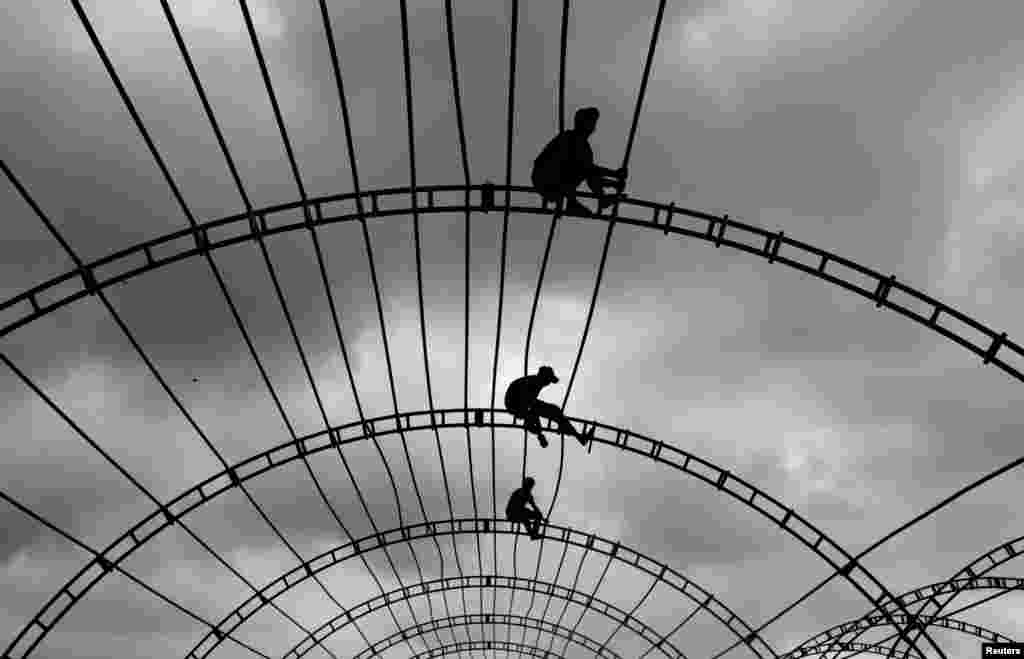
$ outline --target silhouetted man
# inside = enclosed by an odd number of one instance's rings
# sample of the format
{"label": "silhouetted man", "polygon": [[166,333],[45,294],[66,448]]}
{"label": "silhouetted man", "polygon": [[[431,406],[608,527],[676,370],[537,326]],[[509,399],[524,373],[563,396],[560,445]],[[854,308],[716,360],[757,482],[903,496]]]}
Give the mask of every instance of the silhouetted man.
{"label": "silhouetted man", "polygon": [[614,170],[595,165],[593,153],[588,139],[595,129],[599,114],[596,108],[588,107],[577,110],[574,117],[574,127],[559,134],[548,143],[533,163],[532,182],[545,201],[557,204],[562,199],[566,201],[565,212],[577,214],[590,215],[590,211],[575,198],[575,190],[585,180],[591,190],[600,197],[598,213],[613,202],[613,197],[604,195],[604,189],[611,187],[620,195],[628,172],[625,168]]}
{"label": "silhouetted man", "polygon": [[541,417],[557,422],[560,431],[576,437],[582,445],[586,446],[588,438],[578,433],[562,412],[558,406],[537,399],[541,389],[548,385],[559,381],[550,366],[541,366],[536,375],[528,375],[514,380],[507,389],[504,399],[506,409],[516,417],[524,419],[526,429],[536,434],[542,447],[547,447],[548,443],[542,432],[540,421]]}
{"label": "silhouetted man", "polygon": [[539,530],[544,518],[533,498],[532,493],[535,481],[532,477],[525,477],[522,483],[522,487],[514,491],[510,497],[506,507],[506,516],[509,521],[523,524],[531,538],[535,540],[540,538]]}

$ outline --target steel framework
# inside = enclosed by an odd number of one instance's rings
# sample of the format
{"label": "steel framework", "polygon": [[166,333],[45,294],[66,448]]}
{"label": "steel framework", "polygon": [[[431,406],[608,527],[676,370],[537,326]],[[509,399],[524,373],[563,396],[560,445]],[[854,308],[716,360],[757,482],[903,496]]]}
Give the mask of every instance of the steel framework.
{"label": "steel framework", "polygon": [[[208,632],[186,655],[205,658],[226,641],[264,658],[271,655],[234,635],[240,626],[262,609],[274,610],[303,636],[283,657],[297,659],[315,650],[340,659],[324,642],[350,625],[365,643],[360,659],[403,644],[414,658],[489,651],[548,658],[565,656],[570,643],[603,659],[621,659],[609,644],[624,629],[643,641],[649,653],[686,658],[672,637],[701,612],[711,617],[736,640],[713,659],[742,646],[757,657],[852,656],[862,653],[923,656],[927,648],[946,658],[928,630],[948,628],[990,640],[1006,640],[1001,634],[952,617],[978,603],[945,614],[944,609],[964,591],[990,589],[998,596],[1021,589],[1021,579],[986,575],[1024,551],[1023,537],[989,551],[945,581],[896,596],[861,562],[871,552],[971,491],[1024,464],[1022,457],[968,484],[854,555],[802,515],[740,476],[669,443],[589,419],[573,419],[596,432],[593,445],[645,459],[711,487],[769,521],[827,565],[831,575],[756,627],[746,622],[710,592],[656,558],[584,530],[550,524],[543,533],[534,578],[485,572],[482,537],[491,537],[496,566],[498,536],[510,537],[517,549],[521,530],[497,518],[493,442],[498,429],[524,430],[505,412],[495,409],[497,357],[492,371],[489,406],[470,405],[469,366],[472,216],[478,212],[503,214],[494,356],[501,348],[509,221],[512,213],[551,217],[534,295],[523,358],[524,373],[529,365],[534,322],[557,227],[568,216],[540,202],[534,190],[512,184],[519,0],[509,0],[510,19],[504,184],[472,176],[469,161],[451,0],[442,2],[463,182],[439,187],[418,185],[410,31],[406,1],[399,0],[404,101],[409,157],[408,185],[367,191],[361,186],[342,68],[326,0],[315,0],[322,20],[325,52],[330,58],[352,179],[352,192],[320,197],[308,195],[247,1],[237,0],[297,191],[297,201],[260,208],[252,203],[169,2],[160,0],[161,9],[232,178],[244,210],[220,219],[200,221],[185,199],[80,0],[69,1],[182,213],[188,226],[86,263],[7,162],[0,160],[5,177],[75,264],[74,268],[0,303],[0,338],[89,296],[99,299],[145,365],[223,469],[170,500],[161,502],[6,355],[0,361],[153,505],[152,512],[101,549],[95,549],[2,490],[1,499],[94,556],[60,588],[7,645],[2,659],[26,659],[95,586],[115,571],[197,622]],[[227,462],[106,295],[113,286],[195,256],[208,267],[288,432],[279,445],[232,465]],[[605,230],[594,285],[562,408],[569,399],[587,341],[615,228],[624,225],[682,239],[697,239],[783,265],[842,288],[926,327],[1024,383],[1024,348],[1001,333],[887,274],[775,231],[673,204],[622,197],[607,214],[572,217]],[[323,429],[300,437],[288,416],[214,257],[224,248],[249,242],[258,246],[321,418]],[[456,409],[437,409],[428,353],[421,250],[421,219],[456,212],[465,218],[463,405]],[[364,411],[327,270],[320,232],[326,225],[358,222],[367,256],[387,371],[392,414],[371,418]],[[331,424],[266,242],[272,236],[300,230],[309,235],[359,419],[345,424]],[[399,405],[369,221],[412,216],[420,334],[428,409],[409,412]],[[231,613],[214,623],[125,570],[125,560],[171,526],[181,528],[251,591]],[[190,513],[236,487],[295,558],[299,566],[261,586],[249,580],[187,524]],[[347,541],[313,558],[304,557],[246,489],[251,480],[299,460]],[[861,618],[833,627],[780,655],[761,633],[835,579],[844,579],[870,606]],[[464,429],[471,474],[475,470],[470,431],[475,428],[491,431],[491,512],[481,509],[472,479],[473,517],[455,516],[440,430]],[[399,526],[384,529],[375,521],[344,451],[360,441],[374,445],[394,496]],[[407,443],[408,433],[431,432],[440,461],[449,519],[429,519]],[[372,527],[372,534],[357,538],[336,511],[310,462],[332,456],[342,464]],[[277,604],[278,595],[311,580],[339,611],[313,629]],[[356,604],[341,601],[319,574],[350,559],[358,560],[380,594]],[[650,580],[650,586],[629,611],[604,600],[597,594],[613,561]],[[641,621],[638,611],[660,584],[695,605],[670,631]],[[666,0],[658,0],[621,166],[629,165],[666,8]],[[398,495],[398,481],[380,442],[400,445],[423,520],[406,519]],[[565,126],[565,76],[570,0],[562,0],[557,111],[559,128]],[[497,612],[498,590],[531,595],[527,616]],[[390,617],[396,633],[374,641],[358,621],[380,610]],[[608,559],[593,589],[576,588],[584,560],[593,553]],[[538,579],[543,548],[548,541],[563,547],[555,581]],[[615,624],[602,641],[577,631],[584,616],[590,610]],[[409,548],[419,581],[406,584],[389,551],[399,545]],[[571,588],[558,583],[570,545],[585,550]],[[477,574],[468,574],[455,544],[457,535],[475,539]],[[442,577],[428,580],[416,546],[431,545],[441,561]],[[509,629],[509,637],[457,641],[453,629]],[[388,590],[366,555],[382,553],[398,588]],[[491,595],[491,609],[470,614],[466,592]],[[894,630],[886,640],[859,643],[860,635],[882,626]],[[456,576],[447,576],[441,539],[451,542]],[[564,441],[549,514],[557,502],[565,458]],[[570,602],[583,610],[573,626],[562,625]],[[425,599],[430,619],[420,622],[411,600]],[[540,617],[531,616],[537,595],[548,599]],[[554,623],[547,612],[554,599],[564,603]],[[448,595],[457,594],[463,613],[452,613]],[[403,626],[395,609],[407,611],[414,624]],[[511,628],[522,630],[520,642],[511,641]],[[523,430],[524,470],[528,444]]]}

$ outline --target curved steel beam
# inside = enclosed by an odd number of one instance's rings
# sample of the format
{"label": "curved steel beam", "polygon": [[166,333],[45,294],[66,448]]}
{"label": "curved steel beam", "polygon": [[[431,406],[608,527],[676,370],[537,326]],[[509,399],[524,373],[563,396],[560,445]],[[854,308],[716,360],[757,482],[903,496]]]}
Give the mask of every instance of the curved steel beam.
{"label": "curved steel beam", "polygon": [[[623,197],[609,216],[589,215],[586,220],[619,223],[707,241],[718,247],[726,246],[788,266],[858,294],[876,305],[894,310],[983,358],[983,364],[992,363],[1022,383],[1024,374],[1006,359],[1014,358],[1024,364],[1024,347],[967,315],[895,279],[837,254],[750,224],[668,204]],[[405,206],[413,189],[401,187],[332,195],[266,207],[256,211],[231,215],[129,247],[49,280],[0,303],[0,314],[9,319],[0,328],[0,337],[48,313],[109,286],[180,260],[265,236],[339,222],[358,221],[367,218],[409,215],[413,207]],[[509,211],[549,215],[555,210],[544,205],[531,187],[487,184],[419,186],[416,191],[428,201],[415,209],[420,214],[496,211],[495,191],[516,193],[521,203],[513,204],[509,196]],[[939,323],[940,316],[960,323],[960,332]],[[675,218],[698,224],[699,229],[673,225]],[[370,211],[360,214],[352,205],[369,203]],[[293,210],[301,210],[305,219],[295,222]],[[471,193],[478,194],[479,204],[467,203]],[[438,197],[451,195],[450,203],[438,203]],[[905,298],[902,302],[891,299],[894,292]],[[340,213],[326,205],[346,206]],[[987,342],[975,342],[978,333],[986,337]],[[594,198],[592,194],[578,192],[579,196]],[[1014,353],[1000,358],[1000,351]]]}
{"label": "curved steel beam", "polygon": [[[898,598],[907,608],[923,601],[927,602],[944,595],[950,595],[948,602],[965,591],[978,590],[1024,590],[1024,578],[978,576],[930,584],[901,594]],[[842,641],[844,636],[857,632],[862,632],[877,625],[863,626],[862,621],[879,616],[877,610],[860,618],[836,625],[811,637],[792,650],[780,656],[784,658],[796,656],[806,648],[819,648],[818,652],[842,650],[850,641]],[[885,603],[891,613],[896,615],[895,606],[891,603]],[[935,619],[934,613],[928,619]]]}
{"label": "curved steel beam", "polygon": [[[666,657],[680,659],[687,658],[673,642],[628,612],[610,603],[577,590],[555,583],[524,577],[514,577],[498,575],[477,575],[446,578],[422,582],[417,585],[418,592],[410,594],[409,598],[448,590],[493,589],[502,588],[530,592],[573,603],[594,611],[626,627],[644,639],[653,648],[658,648]],[[401,593],[401,588],[358,604],[326,622],[282,655],[282,659],[301,659],[318,644],[347,626],[351,622],[393,603]]]}
{"label": "curved steel beam", "polygon": [[[983,577],[988,573],[1024,553],[1024,535],[1004,543],[984,553],[963,567],[948,580],[920,588],[900,596],[900,600],[906,606],[925,601],[913,614],[935,617],[963,591],[977,587],[1010,590],[1021,587],[1016,579],[1007,577]],[[864,629],[853,627],[852,621],[825,631],[803,642],[793,652],[802,648],[825,643],[830,643],[829,651],[838,651],[844,644],[840,641],[849,634],[853,634],[853,638],[845,639],[846,643],[854,641],[863,633]],[[931,591],[924,597],[911,600],[906,599],[907,595],[924,590]],[[890,601],[864,615],[870,615],[887,607],[889,611],[893,611]],[[849,625],[850,629],[839,629],[845,625]],[[975,584],[993,584],[988,586]]]}
{"label": "curved steel beam", "polygon": [[539,631],[574,644],[602,659],[623,659],[620,655],[606,648],[602,648],[600,642],[578,631],[537,618],[496,613],[494,614],[468,614],[451,616],[413,625],[398,631],[353,655],[353,659],[369,659],[412,638],[444,630],[483,624],[493,624],[505,627]]}
{"label": "curved steel beam", "polygon": [[511,653],[516,653],[537,659],[566,659],[562,656],[536,646],[519,642],[492,640],[477,640],[473,641],[462,641],[435,647],[415,655],[409,659],[436,659],[450,655],[468,652],[478,652],[487,650]]}
{"label": "curved steel beam", "polygon": [[[200,639],[186,657],[190,659],[204,659],[240,626],[259,612],[275,598],[318,573],[365,553],[393,545],[446,535],[476,534],[524,535],[521,526],[505,520],[470,518],[430,521],[398,527],[332,548],[304,562],[270,582],[231,611]],[[747,623],[712,594],[670,567],[618,543],[597,536],[549,523],[542,529],[542,535],[553,542],[571,545],[601,554],[642,571],[689,599],[715,618],[758,657],[778,656],[763,638],[755,634]],[[401,587],[399,601],[426,591],[423,583]],[[593,608],[595,596],[587,595],[585,608]],[[492,578],[508,584],[514,583],[513,578],[498,576]],[[493,586],[485,576],[484,586]]]}
{"label": "curved steel beam", "polygon": [[[16,645],[30,632],[42,630],[40,640],[80,598],[107,575],[100,560],[118,564],[182,516],[248,480],[298,459],[348,444],[407,431],[441,428],[490,427],[522,428],[509,413],[502,410],[479,408],[453,408],[421,411],[368,419],[366,423],[354,422],[305,436],[294,442],[286,442],[246,459],[190,488],[140,521],[104,550],[103,556],[92,559],[54,595],[23,629],[9,647]],[[584,428],[594,427],[594,443],[639,455],[684,473],[712,486],[772,521],[818,556],[874,604],[896,599],[882,583],[844,549],[800,514],[738,476],[702,458],[655,439],[595,421],[569,417]],[[732,631],[749,644],[760,644],[761,651],[775,652],[763,639],[722,605],[721,616],[740,626]],[[638,562],[647,559],[631,551]],[[548,423],[549,432],[558,432]],[[679,574],[676,579],[689,583]],[[38,643],[33,643],[26,656]],[[897,610],[903,605],[896,601]]]}
{"label": "curved steel beam", "polygon": [[[840,650],[857,653],[873,654],[881,656],[888,656],[892,648],[880,643],[871,644],[873,643],[855,642],[846,642],[841,644]],[[813,655],[822,655],[830,650],[827,648],[819,648],[814,651]]]}
{"label": "curved steel beam", "polygon": [[[939,627],[962,632],[987,642],[1000,643],[1011,643],[1015,640],[994,631],[955,618],[907,615],[897,613],[892,616],[901,624],[907,625],[908,629],[919,629],[924,626]],[[787,659],[795,659],[835,651],[842,651],[846,650],[843,643],[824,642],[781,655]],[[864,631],[886,625],[884,618],[879,613],[845,624],[854,626],[849,631]]]}
{"label": "curved steel beam", "polygon": [[[949,581],[953,581],[965,576],[974,577],[986,574],[1024,552],[1024,535],[1013,540],[1008,541],[997,547],[981,555],[956,573]],[[917,615],[925,614],[937,617],[945,607],[949,605],[959,594],[959,589],[949,593],[942,593],[930,598],[916,611]],[[916,640],[924,630],[923,629],[915,633],[911,640]]]}

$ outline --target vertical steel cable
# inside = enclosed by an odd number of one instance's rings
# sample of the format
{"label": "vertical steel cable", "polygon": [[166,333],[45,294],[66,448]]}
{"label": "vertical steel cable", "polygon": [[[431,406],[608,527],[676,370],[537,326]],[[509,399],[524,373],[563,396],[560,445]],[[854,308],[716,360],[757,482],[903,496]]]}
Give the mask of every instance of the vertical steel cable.
{"label": "vertical steel cable", "polygon": [[[26,374],[20,369],[4,354],[0,353],[0,358],[10,370],[67,424],[81,438],[94,450],[100,454],[111,466],[129,481],[160,509],[163,505],[158,498],[94,440],[49,396]],[[253,593],[258,593],[259,589],[227,561],[211,546],[197,535],[191,528],[178,518],[172,516],[176,524],[180,525],[183,530],[230,572],[244,583]],[[276,604],[272,607],[305,633],[310,634],[309,630]],[[337,659],[326,647],[321,645],[322,649],[333,658]],[[10,174],[5,162],[0,161],[0,165]],[[63,244],[63,236],[59,237]],[[51,601],[57,597],[58,592]]]}
{"label": "vertical steel cable", "polygon": [[[413,220],[420,334],[428,401],[432,426],[435,422],[434,415],[435,408],[428,352],[422,269],[421,229],[418,207],[415,144],[414,112],[413,108],[410,34],[408,23],[408,10],[406,0],[400,0],[400,10],[405,94],[410,170],[410,193]],[[441,467],[444,489],[450,517],[455,518],[450,489],[449,481],[438,429],[434,425],[433,432]],[[450,538],[458,574],[465,577],[454,533]],[[464,590],[460,591],[464,616],[469,613]],[[448,610],[447,593],[442,596]],[[444,568],[442,559],[442,578]],[[426,516],[424,509],[424,521]]]}
{"label": "vertical steel cable", "polygon": [[660,580],[654,579],[648,589],[632,609],[628,612],[626,617],[618,623],[599,648],[599,652],[603,652],[608,646],[612,639],[625,625],[627,620],[631,618],[647,600],[653,592]]}
{"label": "vertical steel cable", "polygon": [[[229,168],[237,190],[247,210],[251,214],[254,210],[210,103],[176,21],[166,0],[161,0],[164,12],[202,104]],[[223,280],[207,251],[207,257],[244,339],[293,441],[297,441],[297,436],[273,387]],[[311,233],[318,256],[322,281],[325,287],[333,321],[356,401],[359,408],[358,392],[352,377],[346,348],[337,319],[337,313],[327,279],[317,234],[311,228]],[[290,315],[262,237],[257,237],[269,272],[304,365],[316,396],[319,396]],[[283,124],[266,68],[253,30],[249,34],[253,41],[270,97],[301,194],[305,194],[287,135],[284,131]],[[305,456],[303,462],[321,497],[345,534],[351,539],[352,535],[329,502]],[[335,448],[370,521],[374,524],[365,500],[340,447]],[[383,586],[365,557],[361,557],[365,568],[383,593]],[[401,579],[389,551],[385,548],[385,554],[400,584]],[[389,611],[396,626],[400,624],[389,606]],[[247,9],[243,6],[243,15],[248,18]],[[321,406],[321,411],[326,424],[326,417]]]}
{"label": "vertical steel cable", "polygon": [[[445,0],[445,21],[452,88],[458,133],[460,158],[466,189],[464,199],[465,206],[464,217],[464,340],[463,407],[469,410],[469,354],[470,334],[471,214],[469,209],[471,180],[468,156],[468,151],[455,46],[453,10],[451,0]],[[466,445],[468,457],[469,475],[474,518],[480,518],[477,496],[471,433],[467,417],[465,431]],[[479,530],[475,535],[478,569],[479,574],[483,575],[482,545]],[[484,587],[479,589],[480,605],[480,612],[483,613]],[[485,624],[481,618],[481,635],[485,634]]]}
{"label": "vertical steel cable", "polygon": [[[397,414],[397,403],[394,391],[394,383],[387,337],[384,324],[382,304],[372,245],[366,219],[366,211],[360,184],[351,125],[351,118],[330,17],[325,0],[319,0],[325,34],[331,57],[332,67],[339,99],[347,154],[357,209],[369,266],[389,376],[392,398]],[[365,426],[366,418],[360,402],[350,366],[346,359],[346,367],[355,398],[361,423]],[[387,463],[375,437],[374,443],[386,467]],[[410,545],[410,551],[419,570],[419,563],[414,551]],[[404,525],[400,503],[398,509],[400,524]],[[428,607],[433,618],[433,604],[428,600]],[[388,475],[394,485],[393,477],[388,467]],[[404,433],[399,432],[404,444],[405,438]],[[435,538],[435,545],[440,553],[440,548]],[[371,517],[371,522],[376,530],[376,526]],[[397,500],[397,490],[395,494]]]}
{"label": "vertical steel cable", "polygon": [[[564,208],[564,202],[559,202],[551,218],[537,282],[534,292],[525,343],[523,369],[526,376],[529,372],[529,358],[531,343],[541,291],[545,277],[556,229]],[[565,73],[567,54],[569,0],[563,0],[561,24],[559,68],[557,121],[559,136],[565,131]],[[528,433],[524,426],[523,433],[523,446],[522,477],[525,479],[528,448]],[[542,536],[538,550],[535,574],[539,574],[546,539]],[[560,457],[564,461],[565,439],[560,433]],[[529,610],[532,611],[535,602],[536,592],[531,592]],[[526,629],[521,639],[525,640]],[[557,495],[557,486],[553,494]]]}
{"label": "vertical steel cable", "polygon": [[[193,227],[197,226],[196,221],[141,119],[99,39],[79,0],[71,0],[72,5],[105,67],[171,190],[176,200]],[[229,468],[227,463],[165,380],[102,291],[97,291],[98,295],[139,356],[181,413],[224,467]],[[246,487],[241,487],[242,491],[268,525],[301,562],[301,557],[255,501]],[[57,235],[56,229],[33,201],[32,206],[52,234]],[[58,240],[84,273],[84,265],[65,240]],[[317,576],[316,581],[323,591],[340,609],[345,610]],[[15,180],[9,169],[5,166],[5,171],[11,180]],[[27,191],[19,185],[19,189],[28,201]]]}
{"label": "vertical steel cable", "polygon": [[[282,116],[270,78],[265,58],[262,53],[248,6],[247,0],[239,0],[250,38],[273,111],[274,115],[303,204],[303,208],[306,219],[311,222],[308,204],[308,200]],[[291,330],[304,369],[326,429],[331,429],[323,403],[301,344],[292,318],[285,305],[283,294],[279,292],[279,297]],[[315,229],[311,223],[310,229],[316,251],[320,271],[328,298],[332,299],[321,250]],[[407,446],[405,435],[401,433],[403,447],[415,490],[425,519],[426,513]],[[400,520],[402,520],[401,502],[395,481],[375,437],[374,442],[385,465],[391,483],[396,506]],[[408,547],[416,565],[420,580],[424,579],[423,571],[413,544],[409,543]],[[442,568],[443,573],[444,558],[438,540],[434,538]],[[261,236],[259,241],[269,268],[270,266],[269,256]],[[395,394],[390,359],[388,365],[393,399]],[[271,275],[276,289],[280,289],[271,266]],[[418,619],[410,604],[409,611],[418,625]],[[433,618],[432,603],[428,600],[428,607]],[[397,403],[395,399],[395,414],[398,414]],[[440,644],[440,636],[435,634]],[[371,524],[377,529],[372,519]]]}
{"label": "vertical steel cable", "polygon": [[[564,566],[569,544],[567,541],[562,543],[563,548],[554,579],[553,578],[552,583],[557,584],[562,570]],[[547,620],[547,614],[554,597],[549,594],[540,618]],[[534,644],[539,643],[540,636],[539,632],[537,636],[534,640]]]}
{"label": "vertical steel cable", "polygon": [[[231,468],[171,389],[108,299],[103,290],[97,290],[96,294],[145,364],[191,426],[226,469]],[[161,503],[93,440],[47,395],[5,356],[0,355],[8,367],[28,386],[38,395],[87,442],[159,507]],[[4,161],[0,161],[0,167],[22,197],[83,273],[87,272],[85,264],[23,185],[14,175]],[[178,522],[195,541],[205,548],[223,565],[254,591],[258,590],[214,550],[179,520]],[[247,488],[240,484],[240,488],[259,514],[286,546],[295,551],[291,545],[249,493]],[[334,601],[344,611],[344,607],[340,605],[326,587],[321,585],[326,595]],[[304,626],[298,625],[303,631],[307,631]]]}
{"label": "vertical steel cable", "polygon": [[[700,611],[704,610],[703,606],[697,606],[685,617],[668,633],[663,636],[667,639],[670,638],[692,620]],[[637,659],[643,659],[650,654],[650,653],[659,646],[652,645]]]}
{"label": "vertical steel cable", "polygon": [[[599,578],[595,584],[588,599],[595,598],[606,577],[613,559],[612,555],[609,555],[605,565]],[[581,608],[580,614],[572,628],[572,634],[576,633],[582,621],[586,614],[591,608],[587,606]],[[568,644],[564,644],[560,653],[564,655],[568,648]]]}
{"label": "vertical steel cable", "polygon": [[[514,122],[516,55],[517,49],[519,0],[511,0],[511,8],[508,105],[507,114],[505,197],[502,232],[497,326],[495,340],[490,402],[490,408],[494,410],[497,384],[497,372],[500,355],[500,344],[504,301],[505,275],[507,255],[507,241],[509,218],[511,174],[512,149]],[[492,443],[491,449],[492,501],[493,517],[497,521],[496,476],[496,444],[495,429],[492,424],[490,431]],[[497,570],[497,534],[493,538],[493,558]],[[497,602],[497,592],[495,588],[492,592],[492,613],[496,612]]]}
{"label": "vertical steel cable", "polygon": [[[212,630],[218,630],[217,626],[211,623],[190,609],[182,605],[150,586],[118,564],[111,562],[101,553],[51,522],[1,490],[0,497],[7,503],[80,548],[93,555],[95,559],[110,565],[110,569],[120,573],[149,593],[182,613]],[[257,655],[266,659],[271,659],[270,655],[264,653],[236,638],[231,634],[225,634],[226,638]],[[56,624],[57,620],[53,620],[50,625]]]}
{"label": "vertical steel cable", "polygon": [[[659,5],[655,20],[644,66],[640,89],[636,101],[622,167],[626,168],[630,157],[650,75],[651,67],[659,38],[666,0],[659,0]],[[613,231],[615,227],[614,215],[609,221],[593,291],[584,330],[562,404],[562,410],[564,410],[572,390],[589,332],[604,271]],[[548,513],[549,516],[553,509],[561,486],[564,470],[564,440],[563,440],[555,491]]]}
{"label": "vertical steel cable", "polygon": [[[579,579],[585,562],[592,550],[588,542],[579,561],[572,585],[570,589],[574,591],[577,590]],[[562,609],[556,622],[556,626],[560,625],[566,614],[571,598],[567,598],[562,605]],[[554,643],[554,639],[552,639],[547,648],[547,652],[550,653]]]}

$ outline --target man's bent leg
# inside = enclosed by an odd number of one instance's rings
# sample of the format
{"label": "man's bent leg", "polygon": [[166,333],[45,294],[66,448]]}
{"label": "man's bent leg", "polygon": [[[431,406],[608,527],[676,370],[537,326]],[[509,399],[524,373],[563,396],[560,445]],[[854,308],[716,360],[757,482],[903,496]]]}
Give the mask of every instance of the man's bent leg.
{"label": "man's bent leg", "polygon": [[524,420],[524,425],[526,430],[535,434],[542,448],[546,448],[548,446],[548,442],[542,431],[543,430],[538,416],[532,409],[521,415]]}
{"label": "man's bent leg", "polygon": [[560,408],[553,404],[542,401],[538,401],[531,406],[531,411],[541,417],[555,421],[562,432],[578,437],[579,434],[562,412]]}

